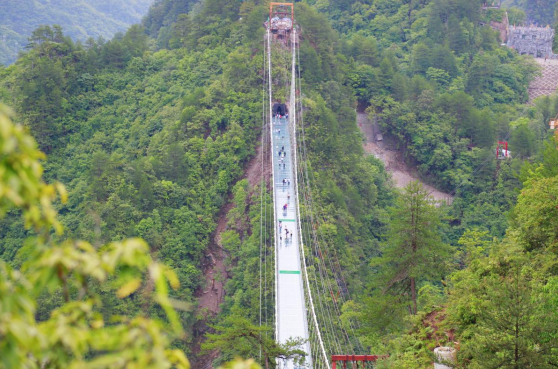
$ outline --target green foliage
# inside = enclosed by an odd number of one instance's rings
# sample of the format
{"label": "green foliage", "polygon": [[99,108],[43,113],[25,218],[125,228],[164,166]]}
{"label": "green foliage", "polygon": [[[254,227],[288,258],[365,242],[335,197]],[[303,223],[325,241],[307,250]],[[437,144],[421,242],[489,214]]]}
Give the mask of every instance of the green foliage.
{"label": "green foliage", "polygon": [[202,345],[202,349],[208,351],[217,349],[225,356],[235,355],[243,357],[254,357],[261,353],[266,368],[270,367],[274,368],[279,360],[294,359],[295,363],[300,365],[304,365],[305,357],[305,352],[301,347],[306,343],[300,339],[292,339],[284,344],[277,344],[273,336],[273,330],[267,326],[259,327],[253,324],[247,319],[233,315],[228,317],[223,321],[222,325],[213,327],[217,333],[207,335],[207,341]]}
{"label": "green foliage", "polygon": [[236,360],[230,362],[219,368],[222,369],[260,369],[261,367],[252,359],[244,361],[240,359],[236,359]]}
{"label": "green foliage", "polygon": [[558,197],[555,196],[558,192],[558,176],[550,178],[537,178],[528,183],[526,188],[518,198],[517,207],[514,212],[514,222],[520,233],[518,238],[522,246],[528,251],[535,250],[547,250],[556,253],[558,250],[558,224],[556,224],[558,212]]}
{"label": "green foliage", "polygon": [[11,64],[16,60],[18,52],[23,51],[27,44],[27,37],[31,36],[33,30],[42,25],[60,24],[66,31],[68,36],[75,40],[84,41],[91,37],[96,38],[100,37],[109,38],[118,32],[124,32],[129,25],[139,22],[146,13],[152,0],[65,0],[49,3],[36,0],[19,1],[15,0],[8,0],[0,3],[0,40],[6,35],[6,42],[0,42],[0,64]]}
{"label": "green foliage", "polygon": [[[548,140],[547,122],[558,112],[557,98],[542,98],[525,108],[528,82],[538,73],[535,65],[501,46],[495,31],[481,27],[480,1],[460,0],[410,1],[403,0],[307,1],[296,4],[297,21],[302,29],[300,51],[307,155],[301,159],[312,185],[312,201],[323,253],[336,265],[325,273],[326,282],[353,298],[343,305],[342,326],[361,325],[356,336],[368,350],[392,355],[384,364],[403,368],[431,367],[433,347],[451,341],[442,331],[455,332],[463,348],[460,363],[475,365],[483,360],[493,365],[487,348],[510,363],[510,345],[519,343],[523,354],[542,368],[554,359],[534,348],[555,344],[551,332],[539,327],[545,313],[552,318],[547,329],[555,329],[551,310],[554,305],[555,204],[556,146]],[[57,27],[39,27],[31,36],[29,51],[10,68],[0,69],[0,99],[14,105],[18,119],[39,140],[39,147],[50,155],[44,169],[47,180],[68,183],[68,203],[21,209],[14,199],[1,204],[7,213],[0,223],[0,256],[16,269],[37,258],[29,235],[45,237],[37,228],[25,230],[21,216],[31,226],[37,213],[57,210],[68,235],[56,239],[73,263],[66,275],[79,281],[70,283],[50,276],[57,284],[39,295],[34,320],[59,322],[70,316],[92,329],[73,354],[91,360],[115,352],[93,323],[102,320],[106,327],[126,327],[111,336],[149,329],[171,333],[163,340],[153,340],[163,352],[167,340],[184,349],[192,340],[176,334],[176,318],[189,333],[197,317],[188,307],[195,301],[194,293],[205,281],[200,268],[221,208],[231,198],[233,205],[218,243],[228,252],[225,301],[214,325],[217,331],[206,348],[223,348],[219,363],[239,355],[258,357],[260,344],[266,346],[265,364],[288,352],[274,344],[268,327],[273,321],[272,206],[264,183],[252,188],[242,177],[244,166],[254,153],[261,120],[262,23],[267,13],[267,5],[258,1],[192,1],[159,0],[142,23],[108,41],[89,39],[85,45],[74,42]],[[421,176],[449,192],[458,194],[445,219],[428,201],[423,190],[417,188],[399,198],[393,211],[385,210],[395,199],[381,161],[364,155],[354,109],[359,107],[378,120],[387,141],[404,150],[405,161],[416,166]],[[149,261],[144,243],[103,243],[139,236],[150,242],[150,255],[166,265],[162,274],[175,275],[182,288],[170,292],[173,299],[154,302],[150,298]],[[506,319],[528,313],[522,323],[522,342],[510,338],[516,332],[499,328],[499,307],[506,308]],[[143,340],[121,339],[130,357],[140,358],[149,351],[148,335]],[[282,83],[288,79],[289,56],[277,48],[274,79]],[[496,163],[493,150],[497,140],[508,140],[514,158]],[[78,269],[91,261],[105,267],[102,274],[88,275]],[[168,324],[143,325],[135,316],[167,318]],[[260,317],[260,267],[269,287],[262,290],[262,326],[255,326]],[[86,242],[78,252],[66,237],[84,239],[100,248],[96,252]],[[177,317],[164,311],[179,299],[185,302]],[[66,308],[66,299],[80,299],[73,316]],[[444,289],[444,276],[455,267],[448,289]],[[120,260],[122,268],[104,265],[107,259]],[[113,254],[124,255],[128,247],[135,256],[125,260]],[[126,316],[117,324],[110,320],[112,315]],[[526,185],[513,212],[516,200],[523,181]],[[312,254],[306,256],[309,264],[320,260]],[[458,249],[452,261],[448,244]],[[62,346],[53,334],[52,345]]]}
{"label": "green foliage", "polygon": [[26,228],[34,227],[36,231],[47,226],[53,227],[59,233],[63,230],[56,218],[56,212],[52,203],[57,196],[56,191],[58,191],[63,200],[67,201],[67,193],[63,186],[59,183],[54,186],[45,184],[42,180],[43,169],[38,160],[44,159],[44,154],[37,150],[36,143],[25,131],[23,127],[14,125],[8,117],[10,111],[2,105],[0,109],[0,150],[2,154],[0,164],[2,172],[1,179],[0,216],[5,216],[7,212],[13,209],[22,209]]}
{"label": "green foliage", "polygon": [[474,259],[468,269],[458,272],[451,278],[452,284],[449,305],[449,319],[458,329],[463,341],[460,356],[461,367],[476,368],[511,368],[526,367],[549,368],[555,365],[556,357],[551,348],[556,344],[555,332],[557,319],[553,305],[555,300],[551,293],[555,284],[554,277],[548,279],[548,272],[557,261],[552,257],[540,258],[524,253],[512,243],[508,242],[497,246],[489,256],[482,256]]}
{"label": "green foliage", "polygon": [[[259,44],[260,16],[267,7],[229,2],[211,17],[209,8],[219,6],[214,2],[207,2],[208,9],[201,8],[178,21],[172,28],[177,32],[171,38],[174,50],[146,51],[148,43],[140,27],[134,26],[125,34],[106,42],[89,40],[86,46],[74,43],[57,28],[45,27],[37,30],[29,52],[2,76],[1,87],[12,92],[3,95],[17,107],[18,117],[41,141],[39,146],[50,154],[46,169],[47,178],[69,183],[69,201],[57,206],[68,237],[83,238],[98,246],[114,239],[141,236],[149,241],[152,255],[173,270],[182,287],[171,292],[172,298],[194,303],[193,293],[204,281],[200,268],[218,213],[232,189],[235,204],[227,230],[221,237],[222,246],[231,253],[229,262],[233,277],[228,283],[223,317],[239,313],[252,322],[258,322],[258,267],[260,232],[260,198],[242,181],[233,187],[249,157],[253,155],[261,114],[261,81],[257,75],[262,63]],[[314,86],[305,90],[317,104],[307,117],[314,128],[306,134],[312,149],[309,165],[329,165],[333,170],[312,180],[319,185],[316,198],[317,212],[328,215],[328,250],[335,251],[343,266],[352,266],[343,272],[348,284],[344,288],[358,289],[363,283],[352,276],[365,271],[365,266],[356,261],[374,252],[384,222],[382,209],[391,199],[385,172],[377,160],[364,157],[353,107],[352,89],[344,84],[345,72],[331,45],[335,35],[325,20],[310,8],[303,8],[300,15],[308,36],[307,49],[325,67],[312,81],[307,73],[316,69],[312,60],[302,60],[303,83],[312,82]],[[163,316],[160,307],[136,292],[128,299],[118,299],[104,283],[94,288],[103,304],[97,308],[107,319],[114,311],[131,316],[142,311],[149,316]],[[28,258],[29,250],[20,246],[28,232],[22,231],[16,217],[12,214],[1,223],[2,258],[17,266]],[[46,320],[51,312],[63,304],[63,292],[42,295],[38,316]],[[378,68],[373,40],[366,38],[367,49],[354,56]],[[178,313],[187,332],[197,318],[190,309]],[[384,89],[392,74],[386,60],[383,67]],[[272,215],[269,195],[263,194],[268,219]],[[186,347],[189,339],[174,341],[175,346]],[[271,246],[271,234],[264,229],[265,242]],[[271,303],[273,293],[268,289],[263,296]],[[265,311],[272,320],[273,308],[269,303]],[[273,267],[268,263],[267,272],[271,284]],[[243,23],[237,22],[238,12],[243,12]],[[318,126],[328,126],[331,130],[324,132]],[[319,144],[323,138],[331,148]],[[201,27],[188,28],[192,21]],[[337,75],[340,81],[328,79]]]}
{"label": "green foliage", "polygon": [[512,25],[520,25],[524,24],[527,19],[525,12],[521,9],[514,7],[512,7],[507,9],[509,24]]}
{"label": "green foliage", "polygon": [[[33,227],[40,236],[28,239],[25,246],[29,255],[20,271],[0,260],[0,332],[3,338],[0,343],[1,368],[35,368],[44,367],[61,368],[102,367],[121,368],[136,366],[147,368],[189,368],[189,363],[182,351],[169,349],[171,339],[182,335],[182,327],[168,294],[168,283],[178,289],[178,280],[171,270],[151,260],[147,246],[142,240],[130,240],[109,244],[98,250],[86,242],[76,241],[59,242],[48,233],[54,227],[60,234],[62,230],[51,203],[59,193],[64,202],[67,194],[62,185],[47,185],[42,178],[41,153],[37,151],[35,141],[18,126],[14,126],[2,110],[0,114],[0,148],[3,160],[0,164],[3,191],[0,195],[1,216],[14,207],[21,210],[28,226]],[[155,286],[153,297],[163,309],[168,320],[167,328],[160,322],[148,319],[141,315],[124,317],[113,314],[107,319],[98,312],[101,305],[95,286],[109,280],[114,294],[123,299],[135,293],[145,281]],[[37,321],[37,295],[61,291],[64,302],[45,320]]]}
{"label": "green foliage", "polygon": [[523,0],[519,5],[524,8],[527,16],[529,20],[538,24],[542,26],[552,25],[555,21],[553,11],[556,5],[556,0]]}
{"label": "green foliage", "polygon": [[396,205],[390,212],[391,221],[385,243],[380,250],[381,256],[371,260],[371,266],[379,270],[380,280],[377,287],[382,293],[397,296],[398,305],[406,309],[412,314],[418,314],[418,290],[423,282],[440,280],[447,269],[447,263],[450,254],[448,246],[443,244],[440,235],[440,214],[426,191],[419,182],[411,182],[404,190],[403,195],[397,200]]}
{"label": "green foliage", "polygon": [[[261,111],[259,81],[257,75],[245,80],[262,62],[251,58],[245,49],[220,47],[186,54],[183,50],[146,52],[148,42],[141,27],[135,25],[125,34],[108,42],[90,42],[87,47],[75,44],[56,28],[44,27],[36,31],[32,48],[5,75],[2,71],[2,86],[13,86],[9,98],[15,105],[18,117],[40,141],[40,147],[49,153],[46,175],[48,179],[68,182],[69,202],[57,206],[68,237],[84,239],[98,246],[111,241],[140,236],[150,240],[150,254],[175,271],[182,288],[171,292],[172,296],[192,304],[194,292],[204,280],[200,267],[210,236],[215,228],[215,219],[235,181],[241,176],[244,164],[253,153]],[[12,214],[1,223],[1,257],[16,266],[26,259],[24,252],[17,254],[29,232],[22,229],[16,215]],[[118,311],[131,316],[141,310],[149,316],[161,315],[160,307],[152,301],[138,296],[129,300],[115,299],[103,285],[98,291],[103,301],[102,314]],[[60,293],[41,296],[40,318],[47,317],[60,303]],[[190,309],[180,312],[180,318],[188,331],[195,320],[195,313]],[[174,344],[183,348],[190,342],[188,338]],[[242,75],[234,68],[241,63],[245,69]],[[239,82],[244,83],[242,88],[228,88]]]}
{"label": "green foliage", "polygon": [[157,0],[152,4],[150,9],[143,21],[143,23],[148,33],[151,37],[156,38],[160,47],[166,46],[171,33],[173,23],[177,21],[181,15],[189,12],[195,2],[195,1],[160,0]]}

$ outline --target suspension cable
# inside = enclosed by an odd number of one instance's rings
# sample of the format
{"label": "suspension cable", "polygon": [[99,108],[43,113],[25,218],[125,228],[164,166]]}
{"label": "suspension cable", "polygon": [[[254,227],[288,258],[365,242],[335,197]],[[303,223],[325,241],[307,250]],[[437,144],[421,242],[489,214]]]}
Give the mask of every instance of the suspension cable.
{"label": "suspension cable", "polygon": [[[328,329],[325,329],[326,336],[328,336],[328,341],[330,345],[334,345],[337,351],[341,351],[339,343],[335,334],[335,329],[333,323],[332,315],[330,310],[329,305],[322,301],[322,295],[327,295],[324,284],[322,274],[317,274],[319,275],[322,288],[320,292],[319,284],[320,285],[316,279],[312,279],[316,287],[316,291],[319,292],[317,295],[319,304],[318,305],[322,310],[322,316],[326,323],[329,323],[332,338],[329,336],[330,334]],[[305,227],[307,234],[313,234],[309,229],[309,224],[305,222],[300,224]],[[305,204],[306,215],[309,209],[307,196],[304,196],[303,200]],[[305,187],[305,180],[303,175],[302,177],[302,183],[304,189]],[[309,242],[312,246],[316,240],[313,242]],[[302,112],[302,105],[299,111]],[[297,147],[301,152],[300,146]],[[326,328],[327,324],[323,327]]]}
{"label": "suspension cable", "polygon": [[[260,240],[259,263],[259,326],[261,329],[262,323],[262,264],[263,254],[262,250],[263,246],[263,207],[264,209],[263,187],[262,183],[264,178],[263,173],[263,157],[264,143],[266,119],[266,64],[266,55],[264,51],[263,66],[262,91],[262,122],[261,143],[262,157],[261,161],[260,194]],[[260,332],[260,341],[259,358],[261,363],[262,352],[261,337],[261,333]]]}
{"label": "suspension cable", "polygon": [[[269,90],[269,109],[270,113],[272,112],[272,85],[273,79],[271,65],[271,33],[269,27],[267,30],[267,38],[268,68]],[[278,321],[279,317],[278,312],[278,304],[277,300],[278,296],[278,274],[277,247],[275,246],[274,254],[275,256],[275,326],[275,333],[276,339],[278,336]],[[277,207],[273,206],[274,214],[273,224],[274,234],[274,243],[276,246],[277,240],[277,225],[276,218],[277,220],[276,208]],[[270,138],[270,142],[273,142],[273,114],[270,115],[269,130]],[[273,193],[275,193],[275,179],[274,170],[272,170],[272,179]],[[271,155],[271,163],[273,169],[274,167],[274,155]]]}
{"label": "suspension cable", "polygon": [[[323,241],[323,237],[319,229],[317,231],[312,227],[311,227],[316,246],[316,255],[319,261],[318,265],[320,277],[323,285],[323,279],[329,280],[327,276],[325,263],[323,253],[320,246],[319,238]],[[314,221],[312,198],[310,182],[308,175],[309,171],[307,165],[307,159],[303,161],[305,170],[303,171],[304,175],[302,176],[303,184],[306,188],[308,196],[307,200],[309,213],[313,225]],[[305,138],[305,134],[304,123],[301,127],[302,139],[302,149],[301,149],[303,157],[307,158],[307,152]],[[334,297],[334,293],[330,283],[328,282],[328,289],[332,296],[334,308],[340,318],[340,311]],[[352,346],[351,341],[348,336],[347,332],[343,329],[341,324],[340,328],[344,334],[344,338],[346,339],[350,349]],[[337,282],[336,284],[341,299],[345,302],[344,295]],[[331,269],[334,274],[334,280],[335,278],[335,270],[330,259],[328,259]],[[349,326],[354,336],[354,328],[352,323],[349,319]],[[298,72],[299,85],[301,85],[301,81],[300,68]],[[300,66],[300,55],[298,52],[299,64]],[[303,117],[301,113],[301,120],[303,123]],[[361,346],[357,338],[357,344]],[[340,270],[341,278],[344,279]],[[339,269],[340,265],[338,261]]]}
{"label": "suspension cable", "polygon": [[302,233],[302,229],[300,223],[302,219],[300,215],[300,209],[298,189],[298,176],[296,173],[297,167],[297,155],[296,132],[296,76],[295,72],[296,58],[296,28],[293,28],[292,37],[292,75],[291,96],[293,112],[292,117],[293,117],[291,125],[294,139],[293,140],[295,150],[291,150],[294,155],[294,161],[295,175],[293,179],[294,181],[296,207],[297,209],[298,223],[301,251],[301,260],[304,270],[305,280],[308,292],[312,315],[319,341],[323,357],[327,367],[329,367],[329,362],[322,339],[317,320],[314,307],[312,295],[308,279],[308,275],[306,267],[304,247]]}

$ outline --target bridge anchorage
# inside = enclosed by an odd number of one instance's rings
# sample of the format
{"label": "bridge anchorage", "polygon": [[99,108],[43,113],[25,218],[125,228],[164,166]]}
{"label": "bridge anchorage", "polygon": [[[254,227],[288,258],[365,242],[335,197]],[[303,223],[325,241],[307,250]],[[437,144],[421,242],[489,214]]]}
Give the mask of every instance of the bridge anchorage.
{"label": "bridge anchorage", "polygon": [[[328,250],[320,230],[322,215],[317,213],[312,201],[312,172],[308,168],[305,134],[302,111],[299,45],[299,27],[295,23],[294,3],[270,3],[269,19],[263,24],[266,29],[264,61],[264,102],[263,125],[269,131],[269,137],[264,140],[269,142],[273,208],[273,223],[275,271],[275,340],[282,345],[297,339],[300,343],[299,349],[305,353],[303,360],[287,359],[278,360],[277,367],[281,369],[326,368],[336,368],[337,364],[368,367],[376,360],[377,356],[355,354],[364,350],[356,338],[355,330],[359,328],[357,321],[341,322],[341,306],[350,297],[335,250]],[[345,355],[330,355],[345,352]]]}

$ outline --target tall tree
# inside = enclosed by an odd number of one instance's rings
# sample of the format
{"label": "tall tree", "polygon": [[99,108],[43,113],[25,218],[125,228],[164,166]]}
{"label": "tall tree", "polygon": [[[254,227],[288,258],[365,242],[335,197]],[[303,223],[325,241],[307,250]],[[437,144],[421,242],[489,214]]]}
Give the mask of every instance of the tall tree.
{"label": "tall tree", "polygon": [[411,65],[412,68],[415,73],[420,73],[424,74],[430,66],[431,60],[431,50],[426,44],[422,43],[417,43],[413,48],[411,59],[412,60]]}
{"label": "tall tree", "polygon": [[512,234],[506,241],[493,247],[488,257],[478,253],[469,259],[470,266],[466,269],[456,272],[450,277],[451,287],[449,298],[448,316],[451,325],[457,328],[458,334],[463,338],[460,353],[462,360],[468,362],[467,368],[510,369],[537,368],[554,368],[558,364],[555,353],[558,342],[556,334],[558,320],[556,291],[558,279],[544,275],[556,267],[556,257],[547,253],[543,258],[532,253],[524,253]]}
{"label": "tall tree", "polygon": [[463,53],[466,49],[468,42],[462,27],[458,19],[454,14],[449,18],[447,28],[448,26],[448,39],[450,48],[458,54]]}
{"label": "tall tree", "polygon": [[480,310],[479,318],[475,330],[472,348],[475,357],[472,368],[501,369],[544,368],[554,368],[558,363],[557,357],[553,353],[557,343],[555,332],[558,316],[556,312],[556,298],[551,295],[556,290],[556,279],[545,288],[532,276],[533,270],[526,259],[518,258],[513,260],[499,273],[494,273],[481,279],[481,290],[485,293],[476,297],[485,301]]}
{"label": "tall tree", "polygon": [[441,215],[433,200],[420,182],[416,181],[410,183],[396,202],[396,206],[390,210],[391,220],[387,239],[382,248],[382,256],[374,260],[373,264],[382,266],[385,292],[398,295],[407,302],[408,309],[411,314],[417,314],[417,291],[422,282],[442,279],[450,253],[450,248],[442,242],[440,233]]}
{"label": "tall tree", "polygon": [[257,326],[251,323],[248,319],[237,315],[233,315],[226,318],[222,325],[213,327],[217,333],[207,335],[208,341],[202,345],[202,349],[207,352],[214,350],[218,350],[226,357],[232,357],[240,355],[244,357],[253,357],[257,356],[259,351],[266,369],[275,368],[278,359],[283,360],[292,359],[303,366],[305,359],[305,353],[302,347],[305,343],[301,338],[294,338],[283,344],[279,344],[273,339],[272,328],[265,326]]}
{"label": "tall tree", "polygon": [[379,54],[375,38],[371,37],[365,37],[361,35],[357,35],[352,38],[350,52],[353,57],[357,60],[372,66],[377,66],[379,62]]}

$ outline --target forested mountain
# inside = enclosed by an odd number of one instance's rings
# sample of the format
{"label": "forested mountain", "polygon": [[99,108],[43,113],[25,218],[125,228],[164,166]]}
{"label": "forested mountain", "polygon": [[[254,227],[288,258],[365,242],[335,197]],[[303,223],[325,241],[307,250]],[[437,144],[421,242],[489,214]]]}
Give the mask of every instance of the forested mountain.
{"label": "forested mountain", "polygon": [[131,24],[138,23],[147,12],[153,0],[56,0],[52,1],[44,0],[3,0],[0,4],[0,64],[6,65],[14,62],[19,52],[24,50],[27,43],[27,39],[36,28],[42,25],[60,25],[65,29],[65,34],[76,40],[86,41],[90,36],[94,38],[103,37],[107,39],[112,38],[115,33],[125,31]]}
{"label": "forested mountain", "polygon": [[[367,352],[390,355],[378,367],[431,368],[433,348],[441,344],[457,345],[459,368],[549,368],[557,366],[556,246],[558,223],[558,150],[546,123],[558,112],[558,97],[544,97],[527,106],[527,86],[537,73],[536,63],[500,45],[498,33],[481,25],[503,13],[480,11],[484,0],[308,0],[295,3],[296,19],[301,28],[300,67],[304,95],[307,157],[323,252],[321,258],[336,258],[328,277],[336,286],[342,279],[345,298],[340,326],[358,326],[350,338]],[[122,330],[112,315],[150,317],[160,321],[173,346],[191,355],[196,323],[207,318],[196,309],[195,291],[205,288],[202,266],[225,204],[232,202],[221,237],[229,276],[222,311],[211,319],[215,331],[203,347],[220,350],[217,364],[238,356],[260,358],[260,346],[246,340],[246,332],[270,332],[272,319],[259,328],[261,237],[272,237],[262,225],[262,212],[269,208],[269,190],[241,178],[260,141],[262,113],[263,22],[268,14],[268,1],[208,0],[201,1],[159,0],[140,25],[131,26],[122,37],[76,43],[63,27],[40,27],[33,32],[28,50],[11,66],[0,69],[0,101],[15,110],[15,122],[25,126],[46,155],[44,177],[47,183],[59,181],[67,187],[68,201],[53,203],[65,235],[47,231],[58,225],[50,211],[47,222],[37,215],[38,192],[50,200],[55,189],[24,192],[30,201],[0,200],[0,267],[29,270],[32,278],[47,265],[38,252],[64,244],[63,255],[73,255],[78,246],[95,256],[95,248],[62,241],[80,239],[96,247],[104,263],[117,253],[121,267],[102,265],[113,274],[76,275],[76,281],[68,286],[65,273],[74,263],[55,263],[59,274],[49,273],[50,289],[40,289],[32,318],[49,323],[73,301],[92,295],[91,308],[107,326]],[[361,134],[356,123],[356,109],[364,110],[379,124],[386,139],[404,151],[404,160],[416,167],[423,179],[457,196],[451,205],[436,207],[417,182],[400,192],[394,189],[380,160],[364,154]],[[76,350],[53,341],[53,355],[89,360],[104,350],[87,341]],[[147,255],[168,267],[164,275],[173,283],[172,304],[166,300],[166,285],[141,276],[152,262],[140,255]],[[121,245],[101,245],[140,236],[150,245],[123,242],[138,254],[127,258]],[[513,159],[495,160],[496,142],[508,140]],[[0,137],[8,154],[13,146],[3,127]],[[186,335],[181,335],[170,305],[181,308],[178,317]],[[20,161],[3,159],[0,164],[9,168]],[[265,301],[272,301],[273,289],[263,290]],[[273,305],[265,305],[262,312],[273,317]],[[0,334],[4,326],[4,311],[0,309]],[[0,355],[13,348],[0,344]],[[42,156],[29,149],[35,161]],[[152,299],[154,286],[161,294]],[[98,327],[92,317],[91,329]]]}
{"label": "forested mountain", "polygon": [[[517,7],[525,10],[527,16],[526,20],[530,23],[535,23],[538,25],[543,27],[548,25],[553,26],[555,22],[555,16],[557,0],[505,0],[502,4],[506,7]],[[490,4],[490,1],[486,2]]]}

